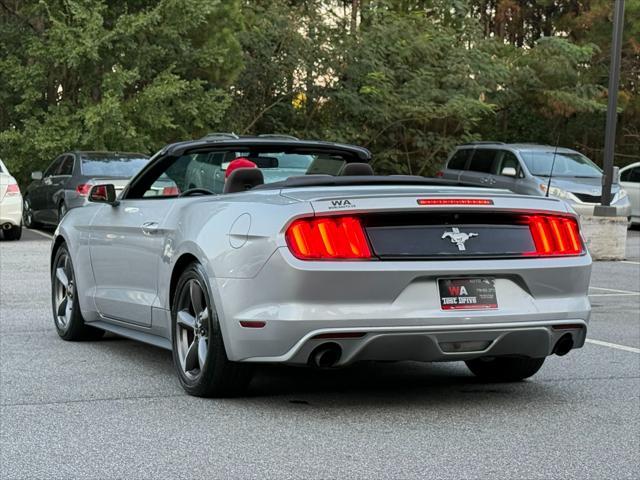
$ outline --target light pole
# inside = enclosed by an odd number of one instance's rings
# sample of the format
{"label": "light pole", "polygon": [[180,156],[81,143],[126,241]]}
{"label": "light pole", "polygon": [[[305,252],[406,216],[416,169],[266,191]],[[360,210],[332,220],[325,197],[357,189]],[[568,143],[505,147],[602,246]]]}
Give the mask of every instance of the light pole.
{"label": "light pole", "polygon": [[614,177],[617,173],[617,169],[614,169],[614,157],[616,130],[617,114],[617,95],[619,84],[623,27],[624,13],[624,0],[615,0],[613,23],[613,28],[611,54],[608,89],[608,101],[606,121],[604,154],[603,171],[604,169],[601,206],[596,207],[595,215],[615,216],[615,208],[611,207],[611,189]]}

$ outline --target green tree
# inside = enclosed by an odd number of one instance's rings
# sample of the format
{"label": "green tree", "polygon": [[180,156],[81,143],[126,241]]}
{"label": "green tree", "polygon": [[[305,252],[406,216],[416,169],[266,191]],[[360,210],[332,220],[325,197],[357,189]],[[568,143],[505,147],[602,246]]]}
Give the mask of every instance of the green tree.
{"label": "green tree", "polygon": [[0,4],[0,154],[23,181],[29,170],[43,167],[56,155],[67,149],[107,149],[152,152],[167,142],[202,134],[218,126],[230,103],[228,89],[242,67],[241,48],[236,36],[242,27],[239,1],[183,0],[140,0],[127,2],[98,0],[3,0]]}

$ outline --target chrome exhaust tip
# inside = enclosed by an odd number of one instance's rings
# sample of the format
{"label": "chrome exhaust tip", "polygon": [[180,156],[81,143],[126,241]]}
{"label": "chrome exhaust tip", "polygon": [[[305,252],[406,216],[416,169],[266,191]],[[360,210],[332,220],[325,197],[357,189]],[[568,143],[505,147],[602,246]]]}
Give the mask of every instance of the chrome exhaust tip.
{"label": "chrome exhaust tip", "polygon": [[336,365],[340,359],[342,352],[341,347],[335,343],[326,343],[317,347],[311,354],[309,358],[309,364],[317,368],[330,368]]}

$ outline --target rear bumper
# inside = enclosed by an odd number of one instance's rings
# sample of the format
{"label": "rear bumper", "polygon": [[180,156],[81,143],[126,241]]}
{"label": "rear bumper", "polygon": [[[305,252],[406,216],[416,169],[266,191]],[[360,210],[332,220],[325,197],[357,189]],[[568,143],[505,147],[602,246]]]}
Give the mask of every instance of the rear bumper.
{"label": "rear bumper", "polygon": [[18,195],[16,196],[5,196],[0,202],[0,226],[9,223],[15,226],[20,225],[22,220],[22,197]]}
{"label": "rear bumper", "polygon": [[587,323],[581,320],[550,322],[522,322],[506,324],[485,324],[448,326],[434,325],[427,327],[391,327],[356,329],[365,335],[358,338],[313,338],[318,335],[337,334],[354,329],[326,329],[310,332],[285,354],[277,357],[253,357],[244,360],[251,362],[274,362],[294,364],[307,364],[313,351],[319,347],[328,344],[335,344],[340,347],[341,355],[335,366],[342,366],[365,360],[390,361],[454,361],[467,360],[483,356],[521,356],[535,358],[545,357],[552,354],[555,345],[562,336],[570,333],[575,348],[582,347],[586,338]]}
{"label": "rear bumper", "polygon": [[[322,342],[337,342],[344,351],[338,366],[361,360],[459,360],[485,355],[520,355],[536,357],[549,355],[558,338],[569,331],[555,330],[553,325],[580,324],[582,328],[572,332],[576,348],[583,344],[590,313],[590,304],[587,296],[591,265],[590,256],[540,259],[530,259],[382,262],[306,262],[294,258],[286,248],[279,248],[253,279],[211,279],[216,305],[221,319],[227,354],[232,361],[307,363],[310,352]],[[461,276],[493,276],[495,282],[499,308],[495,310],[459,311],[443,311],[440,307],[437,278]],[[441,343],[488,342],[481,350],[449,352]],[[316,335],[346,331],[364,333],[360,338],[315,340]],[[245,328],[239,323],[264,321],[264,328]]]}

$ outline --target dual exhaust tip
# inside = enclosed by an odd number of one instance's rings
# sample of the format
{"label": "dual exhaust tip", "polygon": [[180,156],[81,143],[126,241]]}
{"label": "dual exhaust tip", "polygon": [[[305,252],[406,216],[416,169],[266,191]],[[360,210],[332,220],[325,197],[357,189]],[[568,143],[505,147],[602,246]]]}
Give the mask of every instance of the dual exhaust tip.
{"label": "dual exhaust tip", "polygon": [[571,334],[567,333],[562,336],[556,343],[553,349],[553,353],[559,356],[564,356],[573,348],[574,344],[573,338]]}
{"label": "dual exhaust tip", "polygon": [[310,355],[308,361],[311,366],[323,369],[334,367],[340,360],[342,353],[342,349],[337,343],[329,342],[330,343],[325,343],[315,348]]}
{"label": "dual exhaust tip", "polygon": [[[325,369],[334,367],[340,360],[342,353],[342,348],[336,343],[330,342],[317,346],[312,352],[309,357],[308,363],[312,366],[318,368]],[[573,336],[569,333],[565,333],[556,343],[552,352],[553,353],[559,356],[565,356],[574,346]]]}

